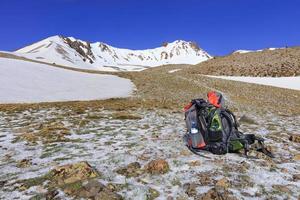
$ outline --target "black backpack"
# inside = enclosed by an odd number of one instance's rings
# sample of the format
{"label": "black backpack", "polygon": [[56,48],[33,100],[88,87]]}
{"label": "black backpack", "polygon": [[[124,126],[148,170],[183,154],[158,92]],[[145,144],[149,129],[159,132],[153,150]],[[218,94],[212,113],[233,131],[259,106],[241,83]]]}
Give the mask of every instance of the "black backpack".
{"label": "black backpack", "polygon": [[[185,107],[185,119],[187,128],[187,132],[184,137],[185,142],[187,147],[194,153],[199,155],[199,151],[204,150],[211,152],[211,153],[220,155],[222,154],[239,152],[243,148],[246,156],[249,150],[249,146],[257,141],[259,145],[258,151],[260,151],[271,157],[274,157],[273,154],[264,148],[264,139],[256,136],[253,134],[244,134],[238,131],[238,124],[234,115],[230,110],[221,106],[217,107],[208,102],[203,99],[193,99],[189,105]],[[221,98],[223,97],[219,94],[218,94]]]}

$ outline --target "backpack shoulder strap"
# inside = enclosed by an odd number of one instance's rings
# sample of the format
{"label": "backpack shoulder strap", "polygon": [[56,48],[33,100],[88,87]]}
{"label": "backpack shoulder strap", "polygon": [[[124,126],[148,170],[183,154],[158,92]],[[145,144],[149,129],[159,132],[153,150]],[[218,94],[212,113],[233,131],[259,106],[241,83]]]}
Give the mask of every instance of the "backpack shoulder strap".
{"label": "backpack shoulder strap", "polygon": [[238,123],[235,116],[229,109],[225,108],[224,110],[227,114],[228,113],[229,116],[232,117],[232,122],[233,120],[232,124],[236,129],[237,131],[238,127]]}

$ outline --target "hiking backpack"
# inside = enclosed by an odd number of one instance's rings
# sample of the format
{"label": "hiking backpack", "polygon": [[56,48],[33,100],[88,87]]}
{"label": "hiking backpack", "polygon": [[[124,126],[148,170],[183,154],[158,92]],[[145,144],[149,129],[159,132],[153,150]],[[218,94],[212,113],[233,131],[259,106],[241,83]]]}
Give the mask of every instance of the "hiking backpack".
{"label": "hiking backpack", "polygon": [[259,147],[257,150],[262,152],[271,157],[273,157],[272,153],[265,149],[263,142],[264,142],[263,138],[257,137],[253,134],[244,134],[238,131],[238,124],[233,113],[224,106],[224,99],[220,93],[216,92],[208,92],[208,101],[201,99],[194,99],[184,108],[185,112],[185,119],[187,130],[187,134],[185,134],[184,139],[188,148],[194,153],[199,154],[198,152],[202,150],[210,151],[214,154],[222,154],[238,152],[243,148],[246,157],[250,147],[248,146],[258,141]]}

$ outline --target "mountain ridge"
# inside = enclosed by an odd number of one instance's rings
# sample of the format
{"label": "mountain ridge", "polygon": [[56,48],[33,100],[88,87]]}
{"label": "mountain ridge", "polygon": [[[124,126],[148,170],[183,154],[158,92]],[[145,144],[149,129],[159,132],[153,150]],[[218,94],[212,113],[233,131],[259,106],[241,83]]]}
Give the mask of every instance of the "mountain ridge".
{"label": "mountain ridge", "polygon": [[198,46],[195,42],[180,40],[176,40],[170,43],[165,43],[160,47],[142,50],[134,50],[114,47],[103,42],[96,42],[92,43],[71,37],[57,36],[52,36],[22,48],[14,52],[16,54],[30,59],[42,61],[50,63],[87,69],[96,69],[106,71],[138,71],[152,67],[169,64],[196,64],[209,59],[212,58],[209,54]]}

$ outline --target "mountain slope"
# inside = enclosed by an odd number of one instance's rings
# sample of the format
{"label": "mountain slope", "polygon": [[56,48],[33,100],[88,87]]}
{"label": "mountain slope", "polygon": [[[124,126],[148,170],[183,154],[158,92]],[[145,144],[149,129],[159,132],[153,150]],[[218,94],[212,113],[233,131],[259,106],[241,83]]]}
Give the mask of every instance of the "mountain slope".
{"label": "mountain slope", "polygon": [[300,76],[300,47],[294,47],[292,48],[268,49],[260,51],[246,52],[244,51],[241,53],[236,52],[227,56],[220,57],[216,57],[207,61],[198,64],[189,68],[189,73],[197,73],[209,75],[236,76],[248,76],[273,77],[277,77]]}
{"label": "mountain slope", "polygon": [[30,59],[37,60],[53,64],[53,63],[68,66],[86,69],[97,69],[107,71],[137,71],[152,67],[168,64],[196,64],[212,57],[203,50],[199,48],[197,44],[180,40],[175,41],[171,43],[164,43],[163,46],[154,49],[140,50],[133,50],[116,48],[101,42],[91,43],[76,39],[72,37],[53,36],[18,50],[14,53],[16,54]]}

